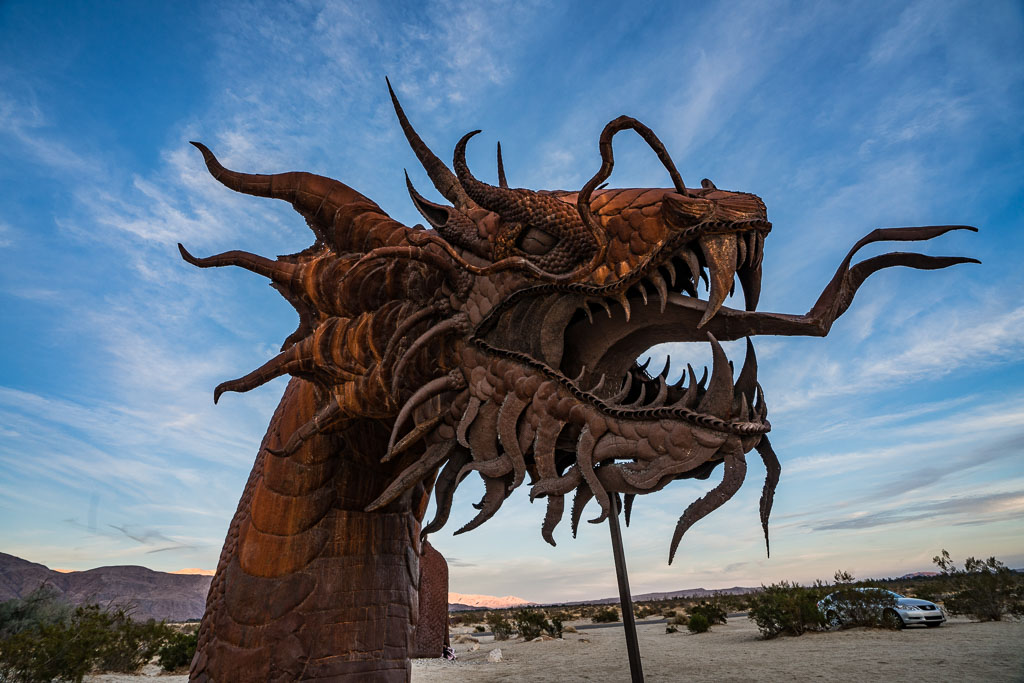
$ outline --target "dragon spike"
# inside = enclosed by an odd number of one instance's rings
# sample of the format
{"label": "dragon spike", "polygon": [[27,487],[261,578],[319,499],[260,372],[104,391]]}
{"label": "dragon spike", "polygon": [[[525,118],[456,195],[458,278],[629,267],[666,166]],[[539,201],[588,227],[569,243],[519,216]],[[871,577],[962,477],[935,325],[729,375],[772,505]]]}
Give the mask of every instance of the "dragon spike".
{"label": "dragon spike", "polygon": [[520,447],[516,428],[520,416],[527,406],[529,402],[520,399],[514,391],[509,391],[499,410],[497,435],[500,443],[512,462],[514,477],[511,488],[517,488],[524,480],[526,472],[525,458]]}
{"label": "dragon spike", "polygon": [[462,212],[476,207],[475,203],[470,199],[451,170],[429,149],[411,125],[400,104],[388,79],[386,78],[389,93],[399,122],[409,144],[437,190],[457,208]]}
{"label": "dragon spike", "polygon": [[509,186],[505,174],[502,157],[500,140],[497,144],[497,168],[499,184],[499,187],[507,189]]}
{"label": "dragon spike", "polygon": [[410,446],[424,437],[434,429],[443,418],[443,414],[439,413],[420,423],[416,424],[414,428],[395,444],[393,448],[385,454],[381,461],[383,463],[388,462],[407,450]]}
{"label": "dragon spike", "polygon": [[314,436],[323,432],[332,425],[335,420],[341,415],[342,411],[335,396],[325,407],[321,409],[308,421],[292,433],[285,445],[280,449],[267,448],[266,450],[276,457],[288,457],[297,451],[303,443]]}
{"label": "dragon spike", "polygon": [[290,286],[300,268],[297,264],[277,261],[244,251],[235,250],[203,258],[198,258],[192,255],[182,244],[177,244],[182,259],[194,266],[201,268],[235,266],[266,277],[275,282],[286,286]]}
{"label": "dragon spike", "polygon": [[392,392],[397,394],[399,380],[406,375],[405,370],[407,365],[415,355],[419,353],[431,340],[440,335],[444,335],[453,332],[462,332],[465,326],[466,320],[464,314],[446,319],[430,328],[414,341],[395,365],[392,375]]}
{"label": "dragon spike", "polygon": [[553,537],[553,530],[561,520],[564,510],[564,495],[552,495],[548,496],[545,517],[542,524],[541,534],[544,540],[553,547],[557,545]]}
{"label": "dragon spike", "polygon": [[472,395],[469,400],[465,411],[456,429],[456,437],[459,444],[468,449],[470,445],[467,439],[467,431],[478,415],[482,400]]}
{"label": "dragon spike", "polygon": [[474,505],[481,511],[471,520],[452,535],[459,535],[475,529],[493,516],[500,507],[506,496],[508,488],[504,477],[500,479],[484,477],[485,493],[479,504]]}
{"label": "dragon spike", "polygon": [[623,512],[625,525],[628,527],[630,523],[631,513],[634,500],[635,500],[636,494],[628,493],[624,495],[624,501]]}
{"label": "dragon spike", "polygon": [[450,244],[467,248],[478,255],[490,258],[491,247],[489,242],[479,236],[476,223],[460,210],[431,202],[420,195],[416,190],[406,171],[405,178],[408,192],[417,210],[432,227]]}
{"label": "dragon spike", "polygon": [[229,391],[243,393],[260,386],[278,377],[299,369],[303,366],[310,364],[310,360],[303,357],[302,350],[299,345],[293,345],[257,369],[240,378],[219,384],[214,390],[214,401],[216,405],[223,393]]}
{"label": "dragon spike", "polygon": [[728,452],[725,456],[725,470],[722,482],[702,497],[690,504],[684,512],[677,523],[670,546],[669,559],[668,564],[672,563],[680,541],[687,530],[698,521],[718,508],[732,497],[742,484],[746,473],[746,463],[742,452]]}
{"label": "dragon spike", "polygon": [[607,491],[598,479],[594,466],[593,457],[597,439],[592,432],[589,425],[585,425],[581,431],[577,444],[577,463],[585,481],[593,492],[601,507],[601,514],[589,522],[597,524],[605,520],[610,511],[610,498]]}
{"label": "dragon spike", "polygon": [[436,510],[434,518],[421,530],[421,539],[441,529],[449,518],[455,490],[459,481],[458,474],[462,468],[469,460],[470,456],[466,451],[459,449],[446,462],[437,478],[435,485],[435,494]]}
{"label": "dragon spike", "polygon": [[667,304],[668,294],[668,288],[664,279],[656,269],[649,277],[654,285],[659,297],[660,313],[664,313]]}
{"label": "dragon spike", "polygon": [[594,495],[591,489],[587,486],[580,485],[576,490],[573,501],[571,511],[571,526],[573,538],[576,539],[580,520],[581,520],[583,511],[586,505]]}
{"label": "dragon spike", "polygon": [[411,488],[448,457],[455,445],[450,439],[432,445],[421,458],[400,473],[381,495],[365,508],[364,512],[373,512],[392,502],[407,490]]}
{"label": "dragon spike", "polygon": [[760,500],[760,516],[766,543],[766,554],[770,557],[769,530],[768,525],[775,492],[781,473],[781,466],[777,456],[773,450],[767,435],[763,435],[755,448],[761,456],[766,468],[766,477]]}
{"label": "dragon spike", "polygon": [[456,369],[443,376],[434,379],[419,388],[402,407],[395,421],[387,449],[388,455],[384,457],[389,460],[395,445],[397,435],[406,422],[412,414],[413,410],[435,396],[450,391],[460,390],[466,387],[466,381],[461,371]]}

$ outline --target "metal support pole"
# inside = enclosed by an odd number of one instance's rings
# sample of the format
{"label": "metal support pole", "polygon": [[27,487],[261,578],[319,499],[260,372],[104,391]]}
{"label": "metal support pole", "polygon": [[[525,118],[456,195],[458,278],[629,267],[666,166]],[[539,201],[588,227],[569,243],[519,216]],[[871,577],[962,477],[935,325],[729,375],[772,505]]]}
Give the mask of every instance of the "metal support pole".
{"label": "metal support pole", "polygon": [[630,667],[631,679],[632,683],[643,683],[644,680],[631,597],[628,581],[627,571],[618,519],[619,512],[622,508],[618,494],[612,494],[611,501],[613,508],[612,513],[608,515],[609,526],[611,537],[625,634]]}

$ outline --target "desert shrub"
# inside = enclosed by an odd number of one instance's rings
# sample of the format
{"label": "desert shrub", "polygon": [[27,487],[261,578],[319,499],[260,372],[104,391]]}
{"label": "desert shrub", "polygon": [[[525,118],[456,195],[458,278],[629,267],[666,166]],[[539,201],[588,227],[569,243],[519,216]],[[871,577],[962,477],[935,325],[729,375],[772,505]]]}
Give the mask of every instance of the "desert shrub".
{"label": "desert shrub", "polygon": [[688,625],[689,617],[681,612],[677,613],[670,619],[669,623],[673,625],[679,626],[683,626]]}
{"label": "desert shrub", "polygon": [[158,663],[164,671],[170,672],[188,667],[196,652],[198,641],[198,629],[190,632],[176,632],[169,636],[164,644],[158,651]]}
{"label": "desert shrub", "polygon": [[970,557],[965,560],[963,569],[958,569],[947,551],[943,550],[941,555],[932,559],[942,571],[949,592],[944,601],[944,606],[950,613],[970,616],[979,621],[1000,621],[1006,616],[1017,618],[1024,617],[1024,577],[1014,572],[993,556],[983,561]]}
{"label": "desert shrub", "polygon": [[486,627],[480,624],[478,624],[474,626],[474,632],[482,633],[486,631]]}
{"label": "desert shrub", "polygon": [[798,636],[803,634],[806,630],[820,628],[824,623],[824,619],[817,607],[817,602],[821,597],[823,586],[819,583],[812,587],[804,587],[784,581],[777,584],[762,587],[762,591],[750,597],[751,606],[747,617],[755,622],[763,638],[773,638],[783,634]]}
{"label": "desert shrub", "polygon": [[527,640],[531,640],[538,637],[543,633],[556,637],[561,637],[562,629],[562,621],[556,618],[557,625],[547,619],[543,612],[523,609],[516,612],[513,616],[513,626],[520,636]]}
{"label": "desert shrub", "polygon": [[666,618],[672,618],[676,616],[676,611],[671,609],[667,609],[662,612],[662,616]]}
{"label": "desert shrub", "polygon": [[486,618],[486,623],[490,628],[494,635],[495,640],[507,640],[515,631],[513,624],[502,614],[498,612],[488,612]]}
{"label": "desert shrub", "polygon": [[613,607],[597,609],[591,617],[592,623],[610,623],[619,621],[619,611]]}
{"label": "desert shrub", "polygon": [[688,630],[692,633],[702,633],[707,632],[710,628],[710,622],[704,614],[698,613],[690,616],[687,625]]}
{"label": "desert shrub", "polygon": [[672,624],[668,624],[666,627],[666,634],[670,634],[679,632],[678,631],[678,627]]}
{"label": "desert shrub", "polygon": [[72,608],[62,602],[56,592],[45,588],[36,591],[23,599],[9,601],[0,606],[0,680],[30,683],[37,681],[81,681],[85,674],[93,670],[104,671],[133,672],[150,659],[171,631],[163,622],[134,623],[128,610],[122,607],[103,607],[93,604]]}
{"label": "desert shrub", "polygon": [[658,610],[651,606],[644,604],[634,605],[634,614],[637,619],[642,619],[658,613]]}
{"label": "desert shrub", "polygon": [[698,605],[691,607],[689,611],[691,617],[699,615],[704,617],[707,621],[709,625],[718,624],[727,624],[726,611],[717,603],[709,603],[702,600]]}

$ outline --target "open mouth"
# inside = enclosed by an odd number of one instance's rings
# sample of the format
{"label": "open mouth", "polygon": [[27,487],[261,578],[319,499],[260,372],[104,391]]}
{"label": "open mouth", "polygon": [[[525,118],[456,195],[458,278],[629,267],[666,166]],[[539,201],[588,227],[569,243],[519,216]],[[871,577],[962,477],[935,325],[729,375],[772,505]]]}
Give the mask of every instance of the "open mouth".
{"label": "open mouth", "polygon": [[[744,230],[705,235],[682,246],[668,245],[641,267],[618,282],[605,286],[547,285],[525,290],[507,300],[479,327],[476,340],[494,351],[527,363],[559,381],[580,399],[617,418],[679,418],[721,431],[743,435],[766,433],[770,428],[765,419],[767,410],[757,378],[756,356],[749,340],[743,365],[734,378],[733,365],[714,336],[702,328],[737,292],[737,279],[748,311],[755,309],[759,293],[763,242],[766,228],[759,223]],[[696,372],[689,363],[677,382],[669,383],[669,365],[656,375],[637,359],[653,346],[665,342],[695,342],[711,344],[712,366]]]}

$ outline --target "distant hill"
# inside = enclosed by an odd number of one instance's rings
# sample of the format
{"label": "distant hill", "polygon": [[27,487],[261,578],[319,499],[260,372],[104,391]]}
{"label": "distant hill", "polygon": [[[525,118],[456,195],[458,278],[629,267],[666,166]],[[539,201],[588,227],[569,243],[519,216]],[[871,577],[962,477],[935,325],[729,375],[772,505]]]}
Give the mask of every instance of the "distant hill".
{"label": "distant hill", "polygon": [[54,571],[41,564],[30,562],[6,553],[0,553],[0,601],[23,597],[44,584],[54,587],[71,605],[92,602],[103,605],[116,604],[133,606],[133,618],[140,620],[151,619],[178,621],[201,618],[205,610],[205,603],[212,576],[159,572],[139,566],[109,566],[85,571],[65,572]]}
{"label": "distant hill", "polygon": [[[694,598],[711,597],[717,594],[739,595],[756,592],[762,589],[755,587],[741,587],[740,586],[722,589],[706,589],[702,588],[686,589],[669,592],[656,592],[632,595],[632,601],[636,602],[684,598]],[[595,600],[579,601],[567,603],[557,603],[568,605],[609,604],[618,604],[620,601],[618,597],[609,597]]]}
{"label": "distant hill", "polygon": [[462,611],[478,609],[500,609],[504,608],[526,606],[535,604],[518,597],[509,595],[500,597],[486,595],[450,593],[448,597],[449,605],[449,611]]}

